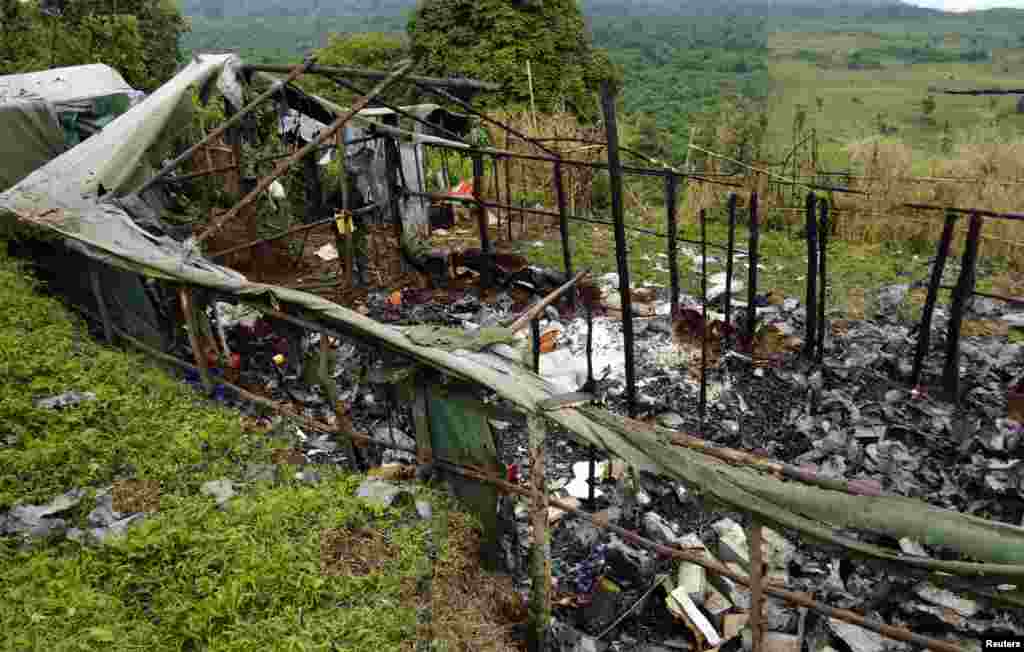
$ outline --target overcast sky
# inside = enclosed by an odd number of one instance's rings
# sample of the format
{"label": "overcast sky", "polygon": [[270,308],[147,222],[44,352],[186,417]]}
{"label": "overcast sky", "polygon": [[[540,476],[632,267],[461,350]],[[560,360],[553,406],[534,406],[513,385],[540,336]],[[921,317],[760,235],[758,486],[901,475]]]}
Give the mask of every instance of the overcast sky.
{"label": "overcast sky", "polygon": [[1024,0],[907,0],[910,4],[949,11],[964,11],[980,9],[987,9],[997,7],[1007,7],[1020,9],[1024,9]]}

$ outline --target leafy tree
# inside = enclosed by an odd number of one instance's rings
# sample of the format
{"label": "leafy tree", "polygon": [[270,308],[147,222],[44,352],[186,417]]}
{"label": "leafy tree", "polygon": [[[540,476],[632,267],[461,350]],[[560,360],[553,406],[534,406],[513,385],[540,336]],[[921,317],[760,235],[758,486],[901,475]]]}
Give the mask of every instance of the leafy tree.
{"label": "leafy tree", "polygon": [[607,56],[593,48],[576,0],[521,0],[515,3],[504,0],[423,0],[409,21],[407,29],[420,70],[432,75],[461,75],[499,83],[503,91],[481,97],[482,105],[527,104],[530,95],[525,66],[531,62],[535,98],[539,110],[546,111],[562,105],[583,118],[595,118],[599,113],[593,94],[602,78],[619,85],[621,76],[616,73]]}
{"label": "leafy tree", "polygon": [[[408,46],[406,40],[399,34],[376,32],[366,33],[331,34],[326,46],[315,51],[314,56],[319,64],[334,66],[351,66],[371,69],[386,70],[392,67],[395,63],[408,55]],[[300,85],[306,90],[344,102],[355,96],[350,91],[344,90],[337,84],[320,76],[308,76],[300,79]]]}

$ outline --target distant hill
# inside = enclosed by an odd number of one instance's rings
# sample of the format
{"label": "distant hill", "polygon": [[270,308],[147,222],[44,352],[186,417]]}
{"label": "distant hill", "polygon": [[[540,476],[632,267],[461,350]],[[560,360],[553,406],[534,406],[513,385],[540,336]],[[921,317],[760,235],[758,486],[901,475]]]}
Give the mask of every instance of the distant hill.
{"label": "distant hill", "polygon": [[[897,0],[743,0],[739,2],[723,2],[716,0],[581,0],[584,14],[595,16],[705,15],[755,12],[774,15],[817,13],[863,14],[868,11],[902,11],[906,12],[925,11]],[[212,18],[246,16],[311,17],[316,16],[392,16],[401,15],[415,8],[416,0],[181,0],[185,15],[203,16]]]}

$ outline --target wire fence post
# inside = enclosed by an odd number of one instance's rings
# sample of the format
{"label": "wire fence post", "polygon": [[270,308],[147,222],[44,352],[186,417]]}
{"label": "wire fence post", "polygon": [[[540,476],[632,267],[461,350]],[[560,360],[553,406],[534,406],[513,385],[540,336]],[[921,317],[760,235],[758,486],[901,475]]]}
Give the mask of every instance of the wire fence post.
{"label": "wire fence post", "polygon": [[726,284],[724,304],[725,325],[724,334],[723,350],[728,350],[731,342],[731,314],[732,292],[734,269],[734,257],[737,197],[736,193],[730,193],[728,203],[728,231],[726,257]]}
{"label": "wire fence post", "polygon": [[665,198],[667,222],[667,251],[669,268],[670,288],[670,319],[676,318],[678,314],[679,302],[679,287],[677,227],[677,178],[675,174],[671,173],[665,176]]}
{"label": "wire fence post", "polygon": [[615,107],[615,97],[608,82],[604,80],[601,85],[601,105],[604,113],[614,227],[617,265],[622,314],[624,341],[626,388],[628,411],[630,417],[636,417],[636,385],[634,353],[634,334],[626,240],[624,223],[622,173],[620,158]]}
{"label": "wire fence post", "polygon": [[947,339],[946,359],[943,375],[943,386],[950,399],[955,403],[959,404],[959,377],[960,341],[963,316],[968,302],[974,291],[976,276],[976,264],[983,218],[975,212],[971,217],[962,257],[960,274],[953,296]]}
{"label": "wire fence post", "polygon": [[819,364],[823,362],[824,356],[824,346],[827,329],[825,316],[826,312],[828,278],[826,265],[827,259],[827,248],[829,233],[829,201],[823,199],[820,203],[820,218],[821,222],[819,232],[819,281],[818,320],[817,326],[818,334],[816,360]]}
{"label": "wire fence post", "polygon": [[805,313],[805,342],[803,350],[803,354],[806,359],[813,359],[815,352],[817,337],[817,297],[818,247],[816,197],[813,191],[807,193],[805,209],[807,260],[807,267]]}
{"label": "wire fence post", "polygon": [[749,232],[748,259],[749,264],[748,277],[746,336],[749,342],[753,342],[757,319],[757,315],[755,303],[757,290],[758,272],[758,250],[759,228],[758,203],[758,192],[751,192],[750,203]]}
{"label": "wire fence post", "polygon": [[[566,197],[562,177],[562,166],[560,161],[556,161],[553,165],[554,171],[554,184],[559,214],[559,226],[563,251],[563,260],[566,279],[571,279],[573,275]],[[575,292],[569,294],[570,307],[576,309]]]}
{"label": "wire fence post", "polygon": [[952,241],[954,230],[958,215],[948,210],[945,216],[945,221],[932,270],[925,303],[919,328],[916,350],[911,379],[911,384],[915,387],[919,385],[923,368],[923,364],[930,347],[931,326],[936,302]]}
{"label": "wire fence post", "polygon": [[530,412],[527,416],[530,454],[530,465],[531,517],[533,532],[529,566],[532,583],[529,611],[528,648],[531,652],[542,652],[547,649],[548,630],[551,617],[551,576],[550,543],[548,532],[548,501],[545,476],[545,454],[546,425],[543,417]]}

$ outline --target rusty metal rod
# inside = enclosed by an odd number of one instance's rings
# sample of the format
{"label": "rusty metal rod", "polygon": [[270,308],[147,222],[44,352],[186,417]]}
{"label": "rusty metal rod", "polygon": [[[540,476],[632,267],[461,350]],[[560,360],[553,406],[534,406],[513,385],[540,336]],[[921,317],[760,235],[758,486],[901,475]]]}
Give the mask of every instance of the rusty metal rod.
{"label": "rusty metal rod", "polygon": [[530,321],[535,319],[543,312],[545,308],[553,303],[563,294],[575,285],[581,280],[589,275],[590,270],[583,270],[561,286],[554,290],[509,323],[506,327],[514,332],[517,332],[528,325]]}
{"label": "rusty metal rod", "polygon": [[968,215],[976,215],[984,217],[1017,221],[1024,221],[1024,214],[995,212],[981,209],[949,207],[930,204],[912,203],[903,203],[903,207],[925,210],[944,211]]}
{"label": "rusty metal rod", "polygon": [[239,124],[246,115],[276,94],[287,85],[308,71],[313,64],[312,59],[308,59],[303,63],[293,67],[287,67],[288,76],[280,82],[255,98],[204,138],[187,149],[181,154],[166,165],[144,184],[136,193],[140,195],[157,183],[182,163],[188,160],[202,147],[211,142],[231,128]]}
{"label": "rusty metal rod", "polygon": [[230,220],[237,216],[240,211],[255,201],[262,192],[276,179],[286,172],[296,161],[300,160],[333,136],[338,131],[374,98],[403,77],[411,69],[413,61],[405,61],[397,70],[371,90],[370,93],[358,99],[354,104],[350,111],[336,120],[312,141],[278,164],[271,173],[261,178],[254,189],[226,213],[215,219],[195,240],[196,245],[203,242]]}

